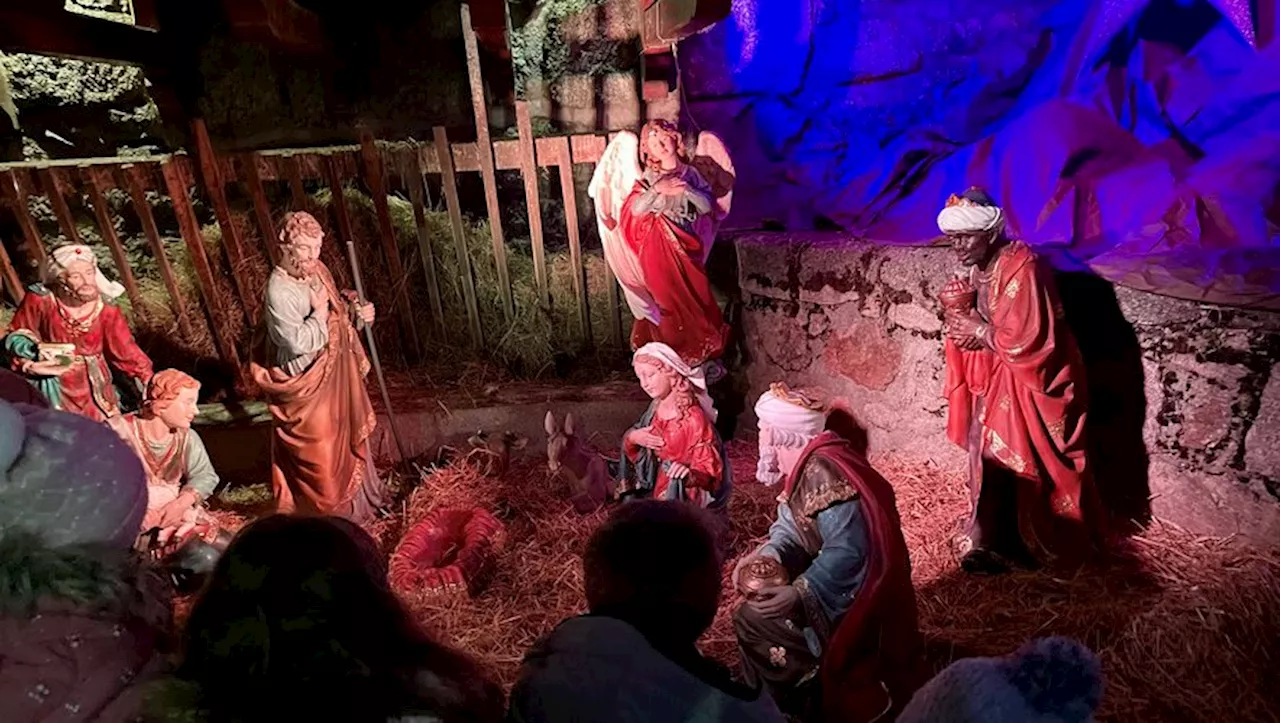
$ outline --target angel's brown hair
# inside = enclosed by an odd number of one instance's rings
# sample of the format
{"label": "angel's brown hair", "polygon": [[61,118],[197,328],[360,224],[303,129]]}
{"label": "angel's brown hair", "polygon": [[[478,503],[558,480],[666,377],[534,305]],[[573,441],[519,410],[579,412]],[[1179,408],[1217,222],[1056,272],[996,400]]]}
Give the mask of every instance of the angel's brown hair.
{"label": "angel's brown hair", "polygon": [[648,169],[657,171],[661,169],[657,161],[650,156],[646,139],[652,134],[667,134],[675,138],[676,144],[676,154],[683,162],[688,160],[684,138],[675,125],[668,121],[660,119],[649,120],[642,128],[640,135],[640,153],[642,164]]}

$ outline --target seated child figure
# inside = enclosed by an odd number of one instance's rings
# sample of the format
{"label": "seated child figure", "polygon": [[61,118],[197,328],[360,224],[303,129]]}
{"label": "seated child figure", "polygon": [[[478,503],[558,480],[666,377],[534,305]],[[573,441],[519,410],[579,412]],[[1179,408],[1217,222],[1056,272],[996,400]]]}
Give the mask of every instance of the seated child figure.
{"label": "seated child figure", "polygon": [[702,368],[690,368],[669,345],[654,342],[644,345],[634,355],[633,366],[643,389],[654,400],[637,424],[624,435],[619,472],[623,496],[629,493],[661,500],[681,500],[711,509],[722,509],[727,503],[731,489],[730,470],[723,445],[714,425],[717,413],[708,394]]}
{"label": "seated child figure", "polygon": [[205,510],[204,503],[220,483],[202,441],[191,425],[197,411],[197,397],[201,384],[189,375],[173,368],[156,373],[148,385],[142,410],[138,413],[116,416],[107,423],[130,445],[143,462],[148,477],[148,506],[139,543],[141,548],[166,553],[173,550],[188,538],[198,534],[208,542],[214,542],[219,527]]}

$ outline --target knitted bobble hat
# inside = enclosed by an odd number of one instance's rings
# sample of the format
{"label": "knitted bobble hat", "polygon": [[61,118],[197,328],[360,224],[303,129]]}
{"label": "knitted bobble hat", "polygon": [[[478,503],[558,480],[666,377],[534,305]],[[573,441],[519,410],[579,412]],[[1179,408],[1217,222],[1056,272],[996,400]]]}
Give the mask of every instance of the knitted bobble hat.
{"label": "knitted bobble hat", "polygon": [[22,530],[39,535],[52,548],[72,545],[103,546],[128,550],[136,541],[147,506],[147,484],[142,462],[133,451],[109,426],[71,413],[0,401],[0,533]]}
{"label": "knitted bobble hat", "polygon": [[1100,662],[1088,648],[1068,638],[1052,637],[1030,641],[1011,656],[996,658],[970,658],[956,661],[923,686],[912,698],[897,720],[902,723],[1089,723],[1102,697],[1103,683]]}

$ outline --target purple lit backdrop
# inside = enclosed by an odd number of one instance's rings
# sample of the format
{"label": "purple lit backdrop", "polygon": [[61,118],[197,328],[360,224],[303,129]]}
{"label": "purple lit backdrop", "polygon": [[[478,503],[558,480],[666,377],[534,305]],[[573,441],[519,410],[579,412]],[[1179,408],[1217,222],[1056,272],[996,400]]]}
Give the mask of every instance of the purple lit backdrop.
{"label": "purple lit backdrop", "polygon": [[1280,59],[1275,0],[1073,0],[735,0],[731,17],[678,48],[688,109],[696,126],[721,133],[733,153],[740,176],[731,227],[755,227],[770,219],[793,229],[810,228],[820,217],[877,242],[926,244],[937,237],[936,214],[947,195],[977,184],[990,190],[1006,207],[1012,231],[1070,270],[1086,267],[1118,284],[1212,302],[1280,309]]}

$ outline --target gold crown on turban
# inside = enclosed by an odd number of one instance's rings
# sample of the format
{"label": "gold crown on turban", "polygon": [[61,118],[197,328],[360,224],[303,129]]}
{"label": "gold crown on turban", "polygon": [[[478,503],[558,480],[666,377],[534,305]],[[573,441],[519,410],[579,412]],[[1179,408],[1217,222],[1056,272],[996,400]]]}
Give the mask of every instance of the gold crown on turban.
{"label": "gold crown on turban", "polygon": [[[944,208],[949,208],[955,206],[968,206],[975,205],[972,201],[954,193],[947,198]],[[968,191],[980,191],[981,189],[977,186],[973,186],[968,189]]]}
{"label": "gold crown on turban", "polygon": [[770,387],[770,392],[778,399],[811,411],[822,412],[826,411],[826,405],[818,393],[808,390],[791,389],[785,382],[774,382]]}

